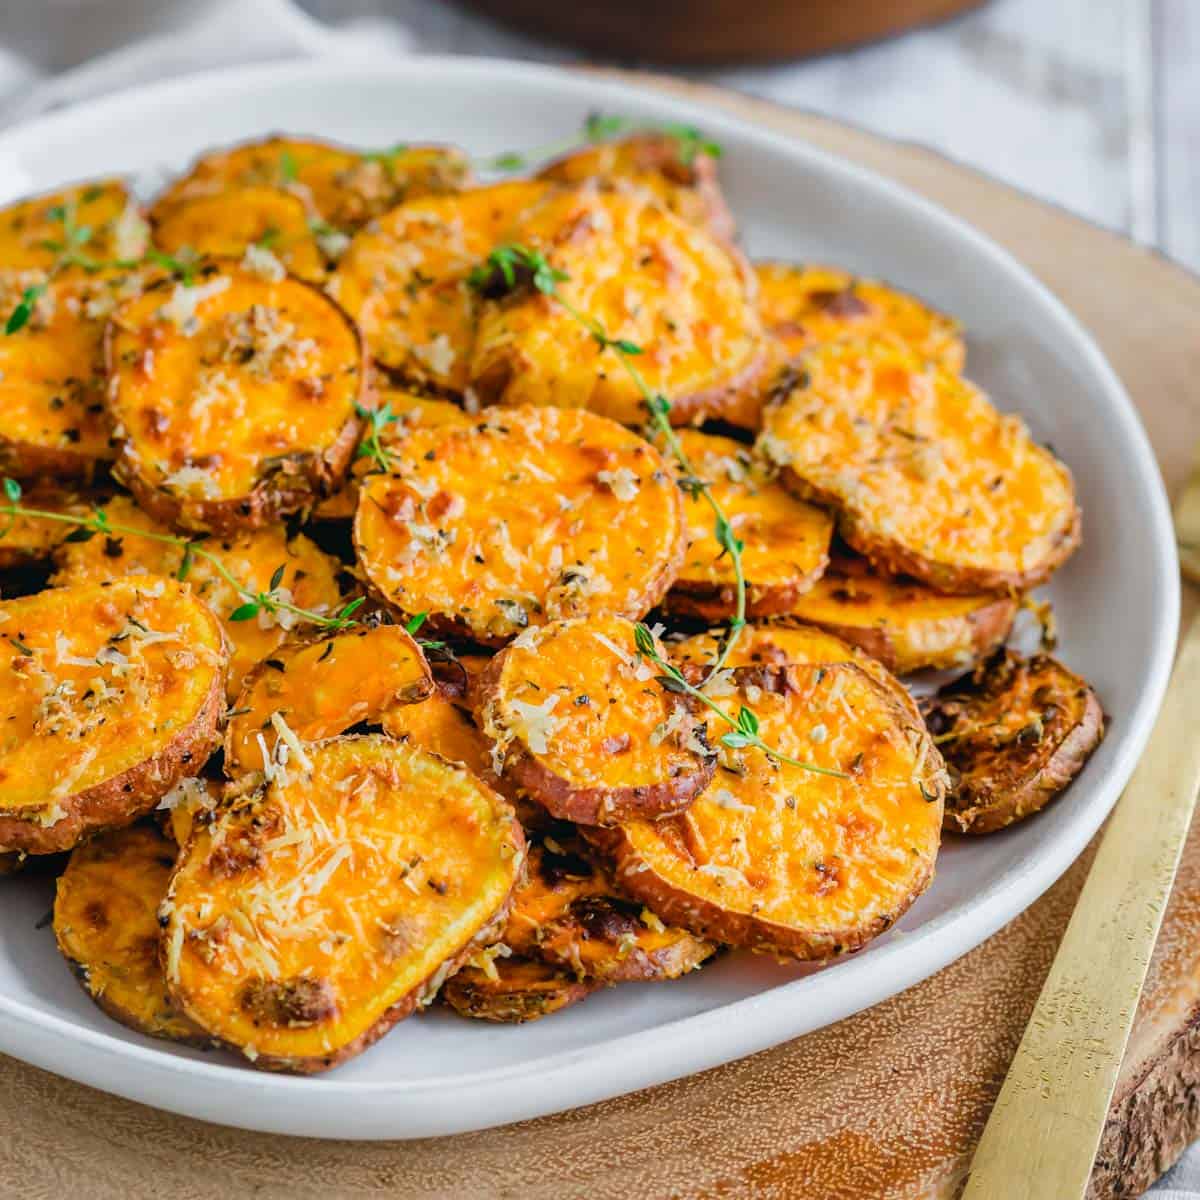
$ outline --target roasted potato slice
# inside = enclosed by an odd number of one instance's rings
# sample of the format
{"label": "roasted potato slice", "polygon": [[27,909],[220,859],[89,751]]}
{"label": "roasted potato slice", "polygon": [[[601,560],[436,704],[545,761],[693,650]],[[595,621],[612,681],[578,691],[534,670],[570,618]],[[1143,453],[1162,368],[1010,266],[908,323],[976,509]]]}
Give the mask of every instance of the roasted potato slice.
{"label": "roasted potato slice", "polygon": [[[321,613],[332,612],[339,602],[338,563],[302,534],[289,537],[283,525],[245,532],[221,541],[207,540],[203,548],[220,557],[226,568],[251,592],[269,591],[276,570],[284,569],[274,591],[276,597],[306,610]],[[187,582],[221,620],[231,646],[227,695],[231,701],[239,694],[245,674],[256,664],[271,655],[301,620],[289,611],[261,612],[251,620],[229,620],[244,600],[207,559],[196,555],[187,573]],[[50,582],[57,586],[116,579],[133,572],[175,577],[182,568],[184,553],[180,546],[122,533],[60,544],[55,555],[57,568]],[[166,528],[124,496],[115,496],[103,506],[111,524],[145,530],[148,535],[166,533]]]}
{"label": "roasted potato slice", "polygon": [[[44,280],[45,290],[32,306],[28,321],[6,336],[0,335],[0,473],[26,478],[89,479],[100,465],[113,459],[110,425],[104,408],[105,374],[103,343],[107,314],[119,303],[139,294],[145,283],[141,271],[117,269],[90,271],[72,267]],[[27,272],[9,272],[0,267],[0,312],[7,314],[16,310],[31,275]]]}
{"label": "roasted potato slice", "polygon": [[450,761],[462,764],[475,774],[494,786],[496,781],[491,769],[490,746],[467,713],[440,688],[420,703],[392,706],[384,711],[379,721],[383,729],[392,738],[409,741]]}
{"label": "roasted potato slice", "polygon": [[1041,810],[1075,778],[1104,736],[1104,714],[1092,687],[1053,658],[1042,653],[1028,658],[1001,649],[970,673],[942,689],[925,703],[926,719],[950,769],[951,783],[945,814],[945,829],[979,835],[996,831]]}
{"label": "roasted potato slice", "polygon": [[[0,511],[0,571],[47,561],[73,528],[70,524],[43,518],[6,514]],[[20,503],[23,507],[55,513],[85,515],[90,511],[87,502],[77,494],[45,484],[27,492],[21,498]]]}
{"label": "roasted potato slice", "polygon": [[633,623],[616,617],[559,621],[528,631],[490,662],[481,685],[480,729],[493,745],[493,763],[502,774],[542,804],[554,816],[584,824],[609,824],[632,815],[656,817],[684,809],[709,784],[716,758],[704,737],[704,722],[693,711],[688,697],[666,692],[654,682],[655,668],[637,654]]}
{"label": "roasted potato slice", "polygon": [[602,984],[579,980],[569,970],[540,961],[514,958],[497,958],[487,970],[472,966],[465,967],[446,981],[441,993],[446,1003],[461,1016],[502,1023],[522,1023],[555,1013],[584,999]]}
{"label": "roasted potato slice", "polygon": [[[731,439],[685,430],[678,435],[690,463],[728,516],[735,536],[745,544],[740,558],[746,589],[746,616],[757,618],[788,612],[824,571],[834,524],[830,514],[792,496],[772,475],[766,464],[745,446]],[[711,621],[733,617],[736,611],[736,579],[728,555],[715,538],[713,512],[701,494],[688,492],[684,481],[688,543],[683,562],[664,604],[670,611]]]}
{"label": "roasted potato slice", "polygon": [[717,176],[717,163],[710,153],[693,147],[685,148],[680,139],[666,134],[646,133],[577,150],[549,164],[539,172],[539,178],[575,186],[593,180],[627,183],[651,190],[660,202],[686,221],[706,228],[715,238],[732,243],[736,232],[734,220],[721,192]]}
{"label": "roasted potato slice", "polygon": [[148,228],[132,195],[123,182],[116,178],[79,183],[53,192],[18,201],[0,209],[0,271],[55,268],[69,252],[93,262],[140,259],[148,242]]}
{"label": "roasted potato slice", "polygon": [[[527,212],[514,229],[513,240],[544,254],[552,267],[568,277],[556,286],[566,301],[598,324],[609,338],[628,340],[642,348],[636,363],[649,388],[670,400],[672,421],[683,425],[707,416],[719,417],[757,383],[764,359],[765,343],[753,298],[752,280],[739,256],[703,230],[684,221],[643,194],[582,188],[550,195]],[[471,386],[483,403],[555,405],[586,408],[629,424],[643,424],[648,416],[641,391],[620,363],[566,307],[529,285],[488,302],[481,311],[471,368]]]}
{"label": "roasted potato slice", "polygon": [[429,627],[488,645],[502,645],[525,628],[564,617],[611,614],[640,618],[662,597],[675,574],[684,546],[683,500],[662,457],[649,443],[613,422],[588,412],[530,408],[483,414],[471,428],[417,429],[392,459],[395,475],[373,475],[364,480],[353,535],[363,573],[382,598],[407,614],[427,613]]}
{"label": "roasted potato slice", "polygon": [[309,139],[277,136],[203,154],[187,173],[156,199],[151,215],[157,221],[179,203],[242,188],[263,186],[283,190],[302,200],[311,210],[336,229],[350,231],[405,200],[425,194],[455,191],[471,183],[470,161],[462,151],[452,146],[407,145],[381,151],[362,151]]}
{"label": "roasted potato slice", "polygon": [[881,661],[888,669],[901,675],[927,668],[940,669],[964,665],[1006,640],[1020,605],[1016,596],[985,593],[970,595],[944,595],[915,580],[882,575],[874,571],[865,559],[840,554],[833,559],[822,578],[792,605],[790,615],[826,629]]}
{"label": "roasted potato slice", "polygon": [[104,1012],[122,1024],[148,1036],[203,1045],[210,1041],[206,1033],[180,1013],[168,998],[159,953],[158,908],[165,895],[176,857],[176,846],[150,822],[101,835],[76,848],[58,881],[53,914],[53,926],[58,945],[85,991]]}
{"label": "roasted potato slice", "polygon": [[50,589],[32,596],[0,602],[0,672],[5,680],[5,720],[0,748],[0,849],[47,853],[68,849],[85,837],[106,828],[123,826],[152,809],[182,776],[195,772],[215,746],[227,657],[223,634],[214,616],[182,583],[148,576],[131,576],[106,584]]}
{"label": "roasted potato slice", "polygon": [[895,341],[881,338],[819,345],[803,356],[794,387],[767,407],[759,448],[781,468],[783,483],[801,497],[837,509],[842,537],[885,573],[911,575],[940,591],[965,594],[1027,589],[1044,580],[1072,554],[1080,539],[1080,515],[1069,470],[1031,437],[1020,417],[1000,414],[974,385],[924,360]]}
{"label": "roasted potato slice", "polygon": [[290,277],[272,281],[227,260],[202,267],[193,282],[162,280],[114,312],[106,341],[110,376],[108,406],[120,441],[116,471],[145,509],[163,521],[191,529],[221,532],[265,525],[332,492],[345,475],[359,431],[359,411],[367,392],[361,339],[348,317],[316,288]]}
{"label": "roasted potato slice", "polygon": [[469,381],[469,363],[480,301],[466,277],[511,228],[517,215],[549,190],[548,185],[525,179],[449,195],[414,200],[391,211],[355,236],[328,288],[359,324],[373,360],[410,383],[457,393],[463,392]]}
{"label": "roasted potato slice", "polygon": [[220,811],[212,823],[197,828],[182,852],[161,911],[168,993],[189,1017],[261,1068],[309,1073],[327,1069],[359,1053],[435,994],[440,985],[502,921],[524,862],[523,836],[508,804],[469,772],[419,748],[378,735],[341,738],[308,746],[260,794]]}
{"label": "roasted potato slice", "polygon": [[[799,761],[843,772],[848,778],[834,778],[769,758],[757,749],[720,749],[721,769],[716,781],[685,813],[658,821],[630,820],[592,835],[613,857],[619,884],[664,919],[706,938],[807,959],[822,959],[857,949],[892,925],[931,881],[940,837],[946,770],[925,728],[867,673],[852,664],[740,668],[733,673],[735,695],[724,702],[753,706],[764,741]],[[712,740],[724,730],[713,725]]]}
{"label": "roasted potato slice", "polygon": [[289,751],[281,732],[280,719],[304,742],[330,738],[363,721],[376,721],[393,706],[414,704],[433,695],[434,678],[418,644],[400,625],[362,624],[353,628],[310,637],[284,645],[248,672],[234,706],[225,734],[225,771],[232,777],[263,769]]}
{"label": "roasted potato slice", "polygon": [[169,207],[154,224],[154,241],[158,247],[175,255],[188,250],[198,257],[244,258],[247,267],[280,279],[286,272],[311,282],[322,282],[328,269],[310,211],[299,197],[271,187],[247,187],[193,198]]}

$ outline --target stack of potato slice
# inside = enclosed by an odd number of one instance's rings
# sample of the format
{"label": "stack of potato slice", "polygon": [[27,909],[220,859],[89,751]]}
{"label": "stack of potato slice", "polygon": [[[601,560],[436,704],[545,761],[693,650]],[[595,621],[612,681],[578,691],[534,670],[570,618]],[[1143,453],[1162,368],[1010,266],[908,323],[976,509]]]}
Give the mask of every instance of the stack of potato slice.
{"label": "stack of potato slice", "polygon": [[[425,144],[368,152],[291,136],[206,153],[144,213],[120,180],[89,182],[0,209],[0,595],[5,726],[0,743],[0,876],[35,856],[71,852],[59,879],[53,929],[63,955],[104,1012],[145,1035],[236,1050],[257,1067],[307,1073],[342,1063],[437,997],[466,1017],[518,1023],[561,1010],[608,986],[680,979],[726,947],[821,963],[859,949],[892,926],[932,881],[943,831],[985,834],[1031,816],[1072,780],[1104,732],[1091,687],[1045,653],[1026,659],[1005,646],[1020,608],[1080,543],[1080,518],[1069,470],[963,377],[966,348],[957,322],[893,287],[830,267],[746,262],[708,148],[665,132],[583,147],[531,177],[479,185],[462,150]],[[554,288],[480,274],[492,250],[513,243],[545,258]],[[919,704],[898,677],[948,667],[969,671]],[[649,425],[645,389],[667,401],[675,436]]]}

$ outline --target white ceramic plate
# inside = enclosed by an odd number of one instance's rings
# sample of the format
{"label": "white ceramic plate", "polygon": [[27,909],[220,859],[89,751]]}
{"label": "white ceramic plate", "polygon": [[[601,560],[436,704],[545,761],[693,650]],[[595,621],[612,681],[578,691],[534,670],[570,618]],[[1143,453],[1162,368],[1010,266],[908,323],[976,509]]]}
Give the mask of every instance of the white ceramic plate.
{"label": "white ceramic plate", "polygon": [[408,139],[446,140],[482,155],[570,136],[590,110],[695,122],[724,145],[724,183],[751,255],[829,261],[890,279],[966,320],[970,371],[1002,408],[1019,411],[1074,469],[1084,509],[1085,545],[1049,587],[1062,628],[1061,656],[1095,684],[1111,720],[1109,735],[1074,786],[1045,812],[1008,833],[945,845],[934,884],[893,932],[859,955],[816,972],[737,954],[672,985],[628,985],[605,991],[572,1010],[522,1028],[476,1024],[436,1010],[403,1023],[374,1049],[325,1077],[302,1079],[260,1074],[227,1057],[180,1050],[129,1033],[100,1014],[72,979],[42,921],[52,899],[46,881],[4,881],[0,942],[0,1050],[85,1083],[176,1112],[253,1129],[342,1138],[400,1138],[471,1130],[577,1106],[711,1067],[838,1020],[914,984],[978,944],[1031,903],[1077,856],[1110,809],[1145,743],[1166,682],[1178,621],[1177,567],[1167,502],[1146,437],[1121,386],[1092,341],[1055,299],[1003,252],[961,223],[902,189],[857,167],[718,113],[622,85],[540,67],[481,60],[420,59],[387,65],[300,64],[208,74],[132,91],[0,135],[0,200],[114,169],[135,173],[154,186],[204,148],[278,130],[311,133],[380,148]]}

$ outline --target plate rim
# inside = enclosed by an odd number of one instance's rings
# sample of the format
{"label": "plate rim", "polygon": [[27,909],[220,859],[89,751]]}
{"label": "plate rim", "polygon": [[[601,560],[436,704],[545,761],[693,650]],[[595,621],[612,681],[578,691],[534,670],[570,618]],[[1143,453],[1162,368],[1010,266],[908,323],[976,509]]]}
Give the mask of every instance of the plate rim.
{"label": "plate rim", "polygon": [[[774,128],[766,128],[697,98],[639,85],[638,81],[513,60],[432,55],[368,59],[315,59],[219,68],[128,88],[0,130],[0,154],[19,151],[23,142],[57,132],[85,136],[88,124],[120,119],[130,105],[196,92],[237,94],[307,80],[320,87],[352,75],[379,80],[425,74],[542,82],[611,101],[668,109],[719,134],[725,128],[750,144],[806,163],[865,189],[881,202],[906,208],[952,238],[966,241],[1014,284],[1033,292],[1053,316],[1105,398],[1106,416],[1116,421],[1149,505],[1156,578],[1147,582],[1156,597],[1154,650],[1111,771],[1094,785],[1090,804],[1048,852],[993,882],[970,903],[932,918],[901,940],[878,948],[870,958],[849,958],[836,967],[849,989],[858,986],[852,1006],[823,1004],[837,1014],[799,1023],[787,1010],[802,1006],[812,977],[782,983],[751,996],[578,1049],[557,1050],[514,1063],[423,1079],[379,1081],[266,1075],[235,1065],[192,1059],[84,1026],[0,992],[0,1050],[96,1087],[176,1112],[251,1129],[329,1137],[402,1138],[462,1132],[577,1107],[733,1061],[863,1010],[943,969],[1029,907],[1073,863],[1109,813],[1140,757],[1162,704],[1174,652],[1180,605],[1180,589],[1171,515],[1160,471],[1135,405],[1096,341],[1064,304],[1019,260],[972,225],[887,176]],[[324,1100],[404,1100],[403,1125],[388,1120],[385,1133],[307,1099]],[[227,1101],[230,1087],[279,1104],[279,1111],[232,1114]],[[104,1062],[115,1058],[138,1066],[154,1079],[104,1074]],[[514,1103],[510,1084],[535,1077],[540,1087]],[[442,1102],[434,1120],[419,1111],[421,1098],[436,1093]],[[68,1051],[83,1044],[99,1054],[96,1063],[79,1062]],[[479,1117],[500,1094],[506,1099],[502,1115]],[[203,1086],[204,1095],[177,1094],[184,1082]],[[599,1055],[609,1060],[606,1072],[585,1070]],[[706,1028],[722,1024],[721,1038],[705,1039]],[[67,1050],[43,1043],[48,1034]],[[910,953],[919,938],[921,955]]]}

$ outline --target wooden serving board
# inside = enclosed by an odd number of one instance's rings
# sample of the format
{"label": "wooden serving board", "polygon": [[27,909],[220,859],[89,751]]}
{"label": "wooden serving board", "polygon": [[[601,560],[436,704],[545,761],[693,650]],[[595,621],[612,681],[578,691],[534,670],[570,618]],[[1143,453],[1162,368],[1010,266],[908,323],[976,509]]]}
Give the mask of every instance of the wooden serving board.
{"label": "wooden serving board", "polygon": [[[74,1194],[96,1200],[221,1197],[516,1197],[522,1198],[802,1197],[806,1200],[942,1200],[956,1195],[976,1140],[1040,988],[1084,877],[1090,853],[1033,907],[961,961],[889,1002],[807,1037],[695,1077],[567,1114],[470,1135],[405,1143],[320,1142],[254,1135],[180,1118],[110,1097],[0,1056],[0,1194],[35,1200]],[[972,222],[1026,263],[1094,332],[1139,406],[1173,496],[1179,492],[1200,436],[1200,281],[1143,249],[916,147],[892,143],[825,120],[700,86],[644,77],[647,83],[686,94],[812,142],[892,176]],[[1093,1177],[1093,1197],[1138,1196],[1200,1131],[1200,830],[1196,827],[1184,856]]]}

